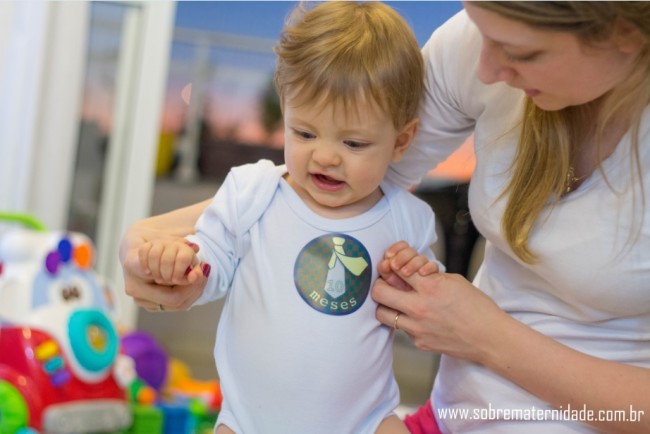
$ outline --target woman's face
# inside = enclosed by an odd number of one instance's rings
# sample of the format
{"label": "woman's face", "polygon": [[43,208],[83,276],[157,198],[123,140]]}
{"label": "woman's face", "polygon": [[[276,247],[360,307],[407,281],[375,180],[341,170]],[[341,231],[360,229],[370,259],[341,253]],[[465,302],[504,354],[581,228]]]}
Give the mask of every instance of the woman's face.
{"label": "woman's face", "polygon": [[624,80],[636,55],[626,48],[613,42],[602,43],[598,48],[587,46],[579,41],[573,34],[565,32],[540,30],[469,3],[465,3],[465,9],[482,34],[483,41],[478,70],[478,78],[487,85],[502,81],[513,88],[520,89],[528,95],[538,107],[544,110],[556,110],[593,101]]}

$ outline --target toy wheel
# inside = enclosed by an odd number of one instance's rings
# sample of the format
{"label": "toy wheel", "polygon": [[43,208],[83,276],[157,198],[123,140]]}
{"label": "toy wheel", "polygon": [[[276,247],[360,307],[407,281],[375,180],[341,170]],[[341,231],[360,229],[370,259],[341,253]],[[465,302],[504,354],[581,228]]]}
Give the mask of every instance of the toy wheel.
{"label": "toy wheel", "polygon": [[117,354],[119,339],[113,325],[105,314],[97,310],[90,309],[76,311],[70,316],[68,328],[70,341],[72,349],[79,362],[83,368],[95,373],[109,368],[114,361]]}
{"label": "toy wheel", "polygon": [[14,434],[27,426],[29,415],[27,404],[19,391],[8,382],[0,380],[0,434]]}

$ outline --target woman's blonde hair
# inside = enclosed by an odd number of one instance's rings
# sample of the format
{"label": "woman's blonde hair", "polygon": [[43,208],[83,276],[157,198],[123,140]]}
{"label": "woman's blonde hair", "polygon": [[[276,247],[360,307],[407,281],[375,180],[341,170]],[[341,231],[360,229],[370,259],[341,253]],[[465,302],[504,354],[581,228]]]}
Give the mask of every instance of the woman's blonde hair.
{"label": "woman's blonde hair", "polygon": [[275,49],[278,58],[275,75],[275,84],[283,106],[288,94],[296,104],[313,103],[342,103],[346,110],[354,107],[360,98],[371,98],[393,121],[395,127],[399,129],[416,116],[424,90],[424,72],[423,61],[418,44],[410,28],[401,16],[387,5],[377,2],[327,1],[310,8],[304,3],[299,4],[291,14]]}
{"label": "woman's blonde hair", "polygon": [[[539,108],[528,98],[525,105],[518,148],[512,169],[512,177],[503,194],[508,196],[502,227],[508,243],[521,260],[531,263],[537,259],[529,247],[528,239],[533,226],[550,199],[557,201],[566,191],[572,158],[589,134],[594,134],[600,162],[600,145],[604,133],[615,118],[623,117],[629,122],[635,178],[642,184],[642,172],[639,155],[639,128],[643,112],[650,102],[650,2],[586,1],[506,1],[476,1],[473,5],[495,12],[503,16],[540,29],[573,33],[583,44],[596,46],[600,42],[607,41],[621,21],[632,24],[646,40],[627,79],[605,95],[595,116],[589,105],[568,107],[557,111],[545,111]],[[641,199],[645,208],[643,193]]]}

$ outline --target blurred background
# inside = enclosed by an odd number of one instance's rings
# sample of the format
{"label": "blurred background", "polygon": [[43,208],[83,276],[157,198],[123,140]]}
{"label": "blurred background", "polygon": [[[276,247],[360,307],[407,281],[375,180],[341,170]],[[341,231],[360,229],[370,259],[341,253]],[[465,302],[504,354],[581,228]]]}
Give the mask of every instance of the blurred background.
{"label": "blurred background", "polygon": [[[212,350],[221,304],[217,302],[185,313],[151,314],[137,309],[123,294],[117,251],[122,232],[132,221],[212,197],[231,166],[266,158],[282,163],[283,130],[277,98],[271,82],[275,61],[272,49],[287,15],[297,2],[159,1],[56,1],[0,1],[0,98],[6,103],[0,106],[0,210],[31,213],[53,229],[65,228],[85,233],[97,243],[97,269],[111,280],[117,289],[121,323],[126,328],[152,332],[172,355],[188,362],[198,379],[215,377]],[[471,140],[430,175],[414,192],[431,204],[437,214],[440,243],[435,247],[450,271],[472,276],[480,259],[481,243],[467,210],[467,188],[474,165]],[[404,402],[413,405],[426,401],[437,365],[437,356],[418,352],[401,333],[396,340],[395,364]],[[448,18],[463,8],[461,2],[388,2],[412,25],[420,46]]]}

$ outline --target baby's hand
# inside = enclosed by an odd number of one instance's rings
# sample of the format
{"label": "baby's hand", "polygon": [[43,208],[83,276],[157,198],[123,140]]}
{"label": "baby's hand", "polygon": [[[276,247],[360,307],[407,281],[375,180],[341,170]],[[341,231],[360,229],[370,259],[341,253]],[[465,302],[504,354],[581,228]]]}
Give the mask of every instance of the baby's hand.
{"label": "baby's hand", "polygon": [[202,272],[196,253],[198,252],[198,246],[182,238],[178,238],[174,240],[158,240],[150,241],[141,246],[138,252],[140,264],[144,271],[149,274],[155,283],[165,285],[185,285],[194,283]]}
{"label": "baby's hand", "polygon": [[385,253],[384,258],[387,263],[388,268],[393,271],[401,270],[405,276],[410,276],[417,272],[420,276],[425,276],[439,272],[438,264],[430,260],[427,256],[421,255],[404,241],[399,241],[388,248]]}

